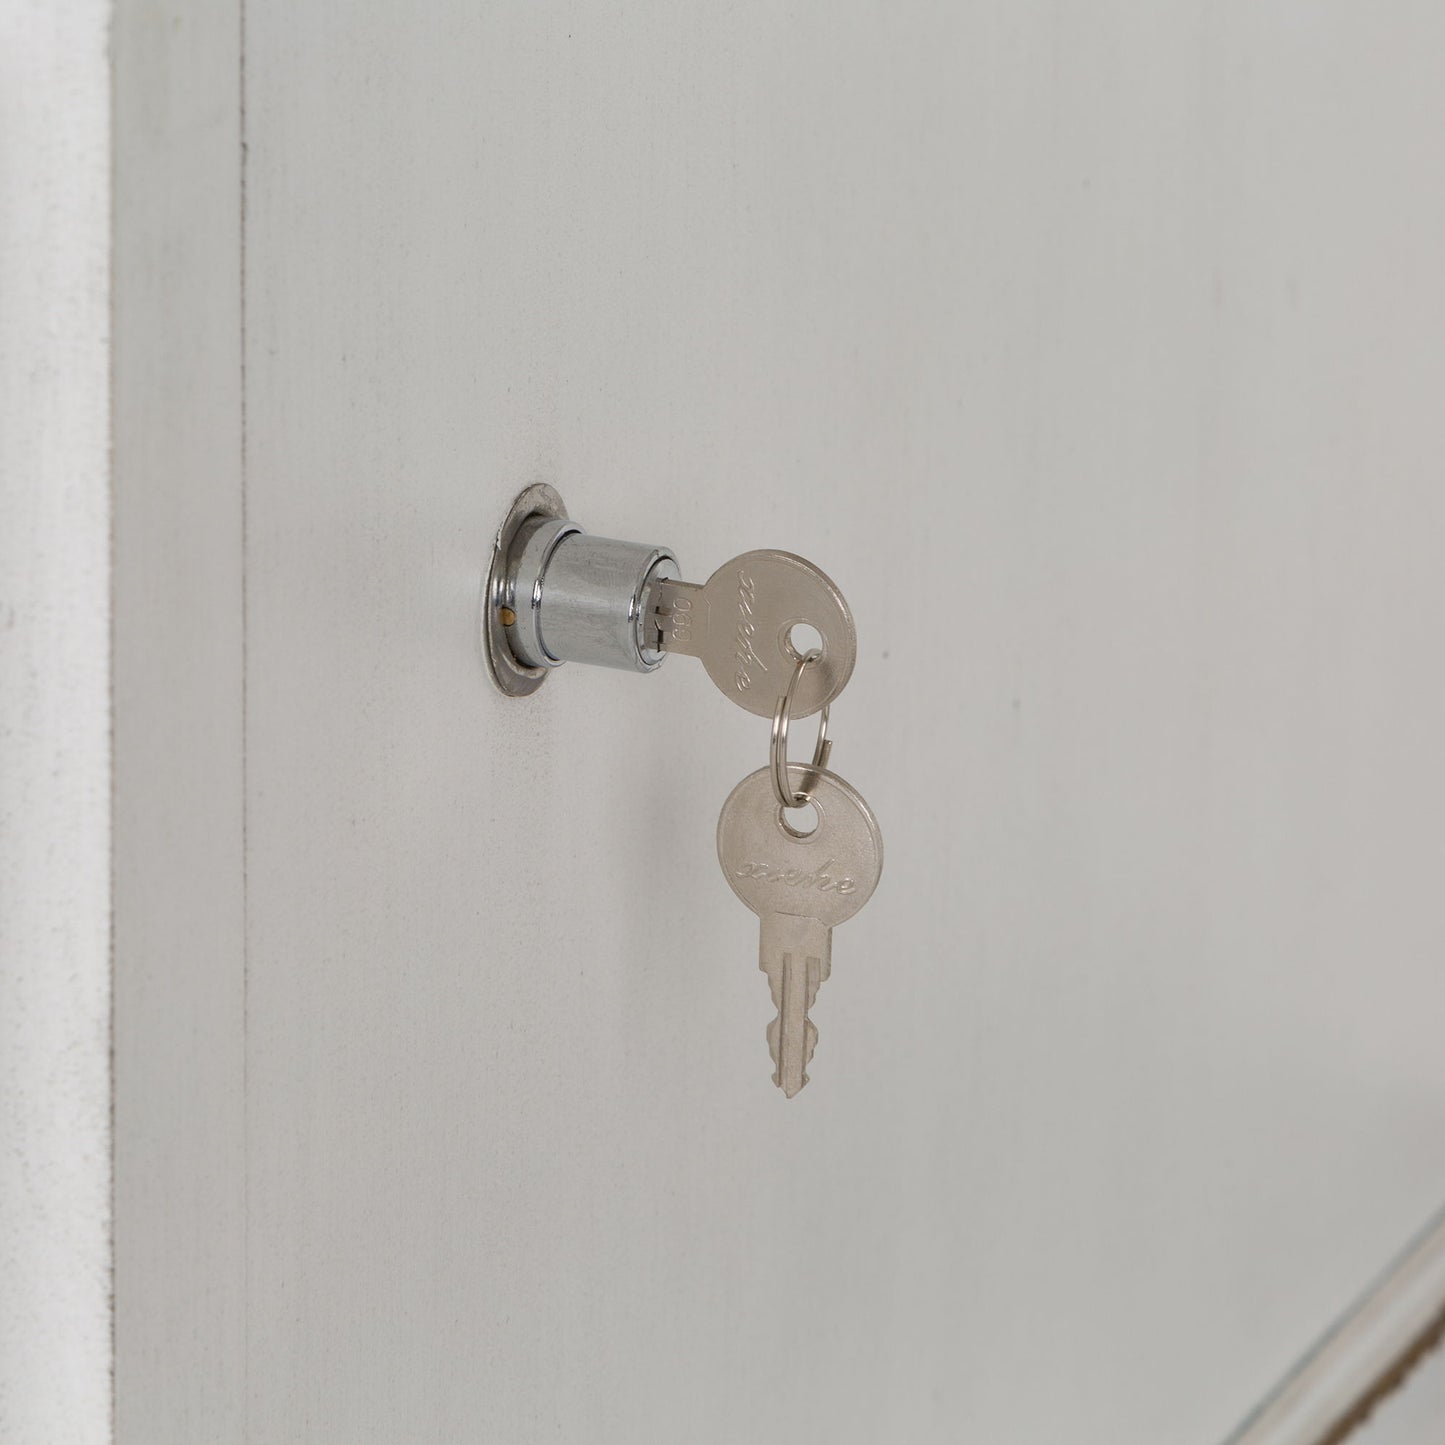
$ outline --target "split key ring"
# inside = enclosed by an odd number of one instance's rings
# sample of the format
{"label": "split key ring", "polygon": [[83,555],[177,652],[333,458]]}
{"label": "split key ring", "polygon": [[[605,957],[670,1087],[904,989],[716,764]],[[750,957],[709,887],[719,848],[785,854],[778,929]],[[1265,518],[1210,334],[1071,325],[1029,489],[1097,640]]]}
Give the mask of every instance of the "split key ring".
{"label": "split key ring", "polygon": [[[821,659],[821,651],[813,648],[800,658],[786,691],[776,705],[772,723],[770,753],[772,783],[775,796],[783,809],[803,807],[811,801],[811,791],[803,790],[793,793],[789,790],[787,749],[792,704],[796,688],[806,668],[812,663]],[[826,769],[833,744],[828,738],[829,706],[825,703],[821,711],[819,731],[809,774]],[[810,775],[806,784],[811,788],[813,779]]]}

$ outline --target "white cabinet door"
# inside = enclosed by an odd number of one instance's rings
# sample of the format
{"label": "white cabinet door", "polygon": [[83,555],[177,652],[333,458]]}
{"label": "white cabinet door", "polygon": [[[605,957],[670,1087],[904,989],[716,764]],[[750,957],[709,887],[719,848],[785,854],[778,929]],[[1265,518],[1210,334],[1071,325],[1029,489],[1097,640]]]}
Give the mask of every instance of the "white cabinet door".
{"label": "white cabinet door", "polygon": [[[1439,817],[1444,812],[1440,442],[1445,14],[1430,7],[978,4],[348,5],[247,0],[244,15],[245,638],[244,1381],[247,1441],[744,1442],[1218,1442],[1445,1196]],[[494,692],[476,649],[476,600],[491,538],[515,491],[552,482],[588,530],[672,546],[690,579],[756,545],[803,552],[841,584],[859,622],[859,665],[833,712],[834,763],[875,805],[889,857],[875,900],[837,935],[810,1087],[789,1103],[770,1084],[755,924],[717,872],[714,820],[731,785],[766,760],[766,724],[731,707],[684,658],[648,678],[569,665],[524,702]]]}

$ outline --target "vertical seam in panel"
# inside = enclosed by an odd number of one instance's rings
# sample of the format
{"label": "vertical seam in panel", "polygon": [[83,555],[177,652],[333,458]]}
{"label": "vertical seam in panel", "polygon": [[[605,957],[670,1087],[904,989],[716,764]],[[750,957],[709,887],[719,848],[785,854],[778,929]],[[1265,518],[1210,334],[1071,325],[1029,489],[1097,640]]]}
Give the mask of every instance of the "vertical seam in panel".
{"label": "vertical seam in panel", "polygon": [[247,214],[246,31],[245,0],[238,0],[239,122],[239,429],[241,588],[241,742],[242,1032],[242,1282],[243,1280],[241,1440],[249,1442],[250,1282],[251,1205],[250,1192],[249,1007],[249,775],[248,568],[247,407],[246,371],[247,353],[246,267]]}
{"label": "vertical seam in panel", "polygon": [[109,1276],[110,1340],[109,1438],[112,1445],[118,1438],[117,1301],[117,1085],[116,1062],[117,939],[116,934],[117,871],[116,840],[117,792],[116,735],[116,409],[117,263],[117,129],[118,125],[115,4],[110,5],[106,23],[106,77],[108,86],[109,164],[107,297],[108,329],[107,354],[107,452],[106,465],[108,549],[107,589],[109,608],[107,648],[108,760],[107,826],[109,859],[107,912],[108,916],[109,1054]]}

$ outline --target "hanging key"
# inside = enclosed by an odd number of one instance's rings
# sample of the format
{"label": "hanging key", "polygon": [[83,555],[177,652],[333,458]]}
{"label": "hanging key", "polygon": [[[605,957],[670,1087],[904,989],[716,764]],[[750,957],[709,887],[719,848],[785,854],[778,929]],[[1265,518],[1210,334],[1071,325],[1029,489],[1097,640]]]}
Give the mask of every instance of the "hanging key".
{"label": "hanging key", "polygon": [[767,974],[777,1016],[766,1032],[775,1067],[773,1080],[791,1099],[808,1081],[807,1067],[816,1046],[817,1030],[809,1016],[819,988],[830,975],[832,930],[858,912],[869,899],[881,876],[883,852],[880,828],[869,807],[853,787],[835,773],[801,764],[784,764],[794,799],[806,796],[816,813],[816,826],[804,833],[779,802],[773,767],[762,768],[742,781],[726,800],[718,823],[718,854],[725,876],[737,896],[760,917],[760,969]]}
{"label": "hanging key", "polygon": [[810,561],[787,552],[766,549],[746,553],[720,566],[703,585],[666,577],[652,581],[649,602],[657,630],[657,649],[663,653],[680,653],[700,659],[718,689],[746,710],[768,717],[808,646],[798,647],[792,629],[806,624],[816,630],[822,642],[812,644],[821,655],[798,687],[793,716],[806,718],[837,698],[850,678],[856,658],[856,631],[849,607],[835,584]]}

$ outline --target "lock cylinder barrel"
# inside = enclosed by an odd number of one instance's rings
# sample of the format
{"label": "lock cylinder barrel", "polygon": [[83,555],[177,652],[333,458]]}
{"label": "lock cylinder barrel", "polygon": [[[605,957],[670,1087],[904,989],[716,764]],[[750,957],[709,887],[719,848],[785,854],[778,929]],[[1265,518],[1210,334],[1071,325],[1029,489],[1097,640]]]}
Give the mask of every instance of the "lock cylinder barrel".
{"label": "lock cylinder barrel", "polygon": [[509,553],[504,598],[512,619],[506,627],[507,639],[518,660],[530,667],[553,668],[568,660],[648,673],[661,665],[664,655],[650,631],[644,603],[655,582],[678,576],[678,564],[672,552],[664,547],[588,535],[567,518],[539,516],[527,519],[519,529]]}

